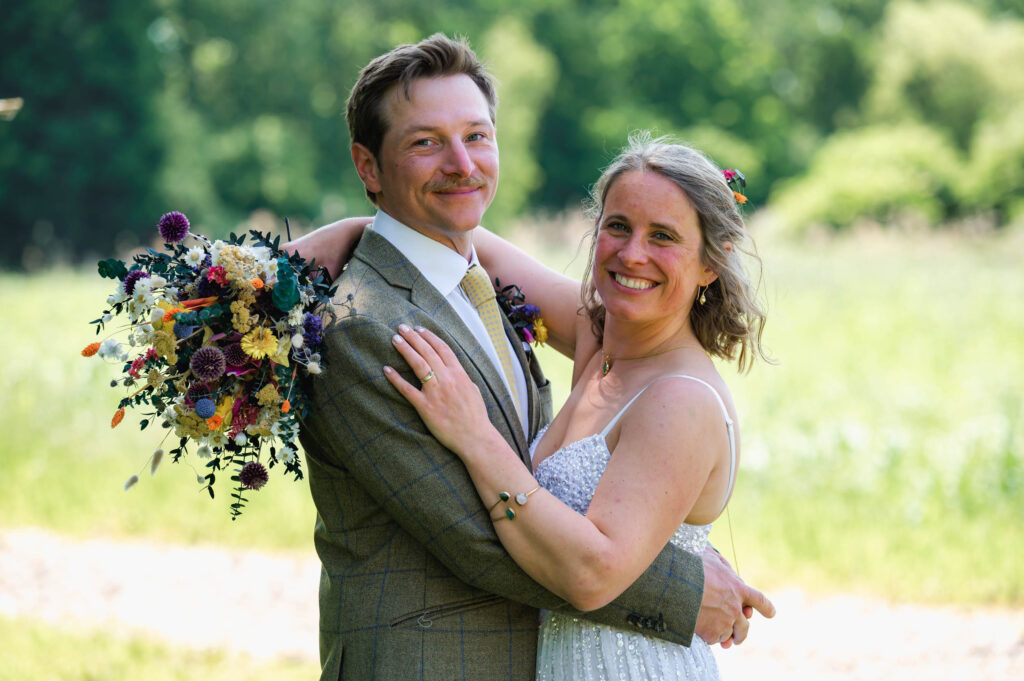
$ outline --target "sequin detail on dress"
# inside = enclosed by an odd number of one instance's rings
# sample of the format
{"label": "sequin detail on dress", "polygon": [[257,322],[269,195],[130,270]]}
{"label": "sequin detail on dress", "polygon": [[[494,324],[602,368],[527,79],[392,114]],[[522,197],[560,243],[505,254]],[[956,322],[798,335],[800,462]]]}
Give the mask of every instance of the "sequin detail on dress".
{"label": "sequin detail on dress", "polygon": [[[718,669],[709,646],[695,635],[689,648],[646,636],[634,630],[599,625],[587,620],[542,610],[538,642],[537,681],[711,681],[719,679]],[[586,513],[611,455],[603,435],[597,434],[566,446],[543,459],[534,474],[542,486],[579,513]],[[699,556],[705,548],[711,525],[697,526],[682,524],[669,541],[676,546]],[[531,447],[531,455],[544,434],[546,427],[535,439]]]}

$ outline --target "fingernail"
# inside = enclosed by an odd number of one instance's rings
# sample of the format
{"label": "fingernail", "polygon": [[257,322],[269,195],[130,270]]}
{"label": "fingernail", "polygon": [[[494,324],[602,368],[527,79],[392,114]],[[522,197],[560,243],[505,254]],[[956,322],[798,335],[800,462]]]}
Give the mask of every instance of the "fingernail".
{"label": "fingernail", "polygon": [[384,365],[383,370],[385,374],[391,374],[393,370],[390,366]]}
{"label": "fingernail", "polygon": [[416,326],[415,329],[416,331],[421,333],[425,331],[426,331],[425,327],[420,326]]}
{"label": "fingernail", "polygon": [[400,332],[407,333],[410,331],[410,327],[408,325],[404,324],[400,324],[398,328]]}
{"label": "fingernail", "polygon": [[396,334],[397,335],[394,335],[392,339],[394,344],[399,344],[404,343],[404,339],[400,336]]}

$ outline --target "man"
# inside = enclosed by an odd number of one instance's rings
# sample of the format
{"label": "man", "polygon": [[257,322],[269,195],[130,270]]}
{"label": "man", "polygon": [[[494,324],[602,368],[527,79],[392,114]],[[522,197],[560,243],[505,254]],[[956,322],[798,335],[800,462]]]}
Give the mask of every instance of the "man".
{"label": "man", "polygon": [[[323,565],[320,592],[322,679],[533,679],[539,609],[570,610],[569,606],[523,573],[499,544],[488,515],[460,461],[433,438],[410,405],[385,381],[382,366],[405,367],[391,341],[399,324],[429,327],[451,346],[482,392],[492,422],[528,465],[528,443],[551,417],[550,389],[531,353],[527,356],[506,319],[488,328],[493,301],[472,300],[462,281],[477,264],[471,236],[495,194],[498,172],[494,85],[468,46],[438,34],[414,46],[402,46],[374,60],[363,70],[349,98],[347,114],[355,166],[378,213],[339,280],[337,321],[327,332],[324,354],[327,372],[312,383],[312,411],[303,424],[302,441],[307,454],[311,490],[319,513],[314,537]],[[749,601],[770,609],[763,596],[742,584],[714,553],[704,558],[709,570],[700,627],[697,623],[705,579],[701,559],[668,546],[644,575],[614,603],[585,616],[605,624],[642,627],[648,633],[687,645],[695,629],[717,641],[745,637],[747,624],[740,607]],[[300,253],[312,242],[295,243]]]}

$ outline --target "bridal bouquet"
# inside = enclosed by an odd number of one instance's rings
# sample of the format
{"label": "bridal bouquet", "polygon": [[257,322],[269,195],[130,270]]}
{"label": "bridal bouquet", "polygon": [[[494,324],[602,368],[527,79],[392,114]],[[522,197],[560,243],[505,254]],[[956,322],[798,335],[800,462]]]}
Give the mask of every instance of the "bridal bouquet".
{"label": "bridal bouquet", "polygon": [[[323,368],[318,350],[323,340],[323,320],[317,310],[331,310],[332,287],[312,264],[278,249],[279,241],[252,229],[249,245],[244,234],[214,241],[193,232],[185,215],[173,211],[163,216],[157,224],[166,253],[148,249],[130,264],[113,258],[99,262],[99,274],[117,282],[101,317],[93,321],[98,336],[119,316],[127,321],[103,341],[89,344],[81,353],[121,365],[122,376],[110,384],[125,391],[110,425],[116,428],[129,408],[141,410],[140,429],[157,422],[178,445],[166,451],[175,463],[192,454],[202,465],[196,478],[212,498],[218,473],[226,470],[234,483],[232,517],[240,515],[246,503],[245,492],[262,488],[269,480],[268,468],[279,464],[298,481],[303,476],[294,443],[298,433],[298,416],[305,413],[308,403],[300,382],[303,375],[319,375]],[[166,453],[159,447],[148,461],[153,474]],[[132,475],[125,484],[126,490],[138,483],[138,475]]]}

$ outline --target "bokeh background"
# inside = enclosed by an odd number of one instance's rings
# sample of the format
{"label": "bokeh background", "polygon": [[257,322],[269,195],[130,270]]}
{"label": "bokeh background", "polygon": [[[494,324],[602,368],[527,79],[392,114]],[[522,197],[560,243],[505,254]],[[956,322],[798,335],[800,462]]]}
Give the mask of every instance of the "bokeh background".
{"label": "bokeh background", "polygon": [[[749,178],[747,218],[761,257],[762,288],[770,317],[764,336],[777,362],[740,375],[723,365],[741,411],[744,448],[738,492],[712,538],[749,581],[765,589],[854,594],[893,602],[1017,609],[1024,600],[1024,1],[922,2],[911,0],[670,0],[460,0],[456,1],[24,0],[2,10],[0,46],[0,307],[6,335],[0,368],[0,534],[29,528],[76,540],[93,538],[249,549],[310,558],[313,512],[306,487],[275,476],[238,521],[230,522],[226,499],[197,495],[190,463],[167,464],[126,494],[120,484],[147,465],[155,434],[107,426],[120,394],[108,386],[119,367],[80,357],[109,291],[94,269],[96,260],[153,244],[158,215],[171,209],[188,213],[196,230],[217,237],[252,226],[281,233],[285,216],[296,232],[370,209],[349,158],[343,103],[362,65],[400,42],[415,42],[436,31],[466,35],[499,80],[501,186],[486,223],[568,273],[583,270],[581,198],[632,130],[674,134]],[[197,654],[99,630],[69,632],[54,622],[0,607],[0,632],[20,661],[0,678],[309,678],[316,664],[307,659],[261,663],[217,651]],[[546,353],[559,400],[568,392],[569,365]]]}

